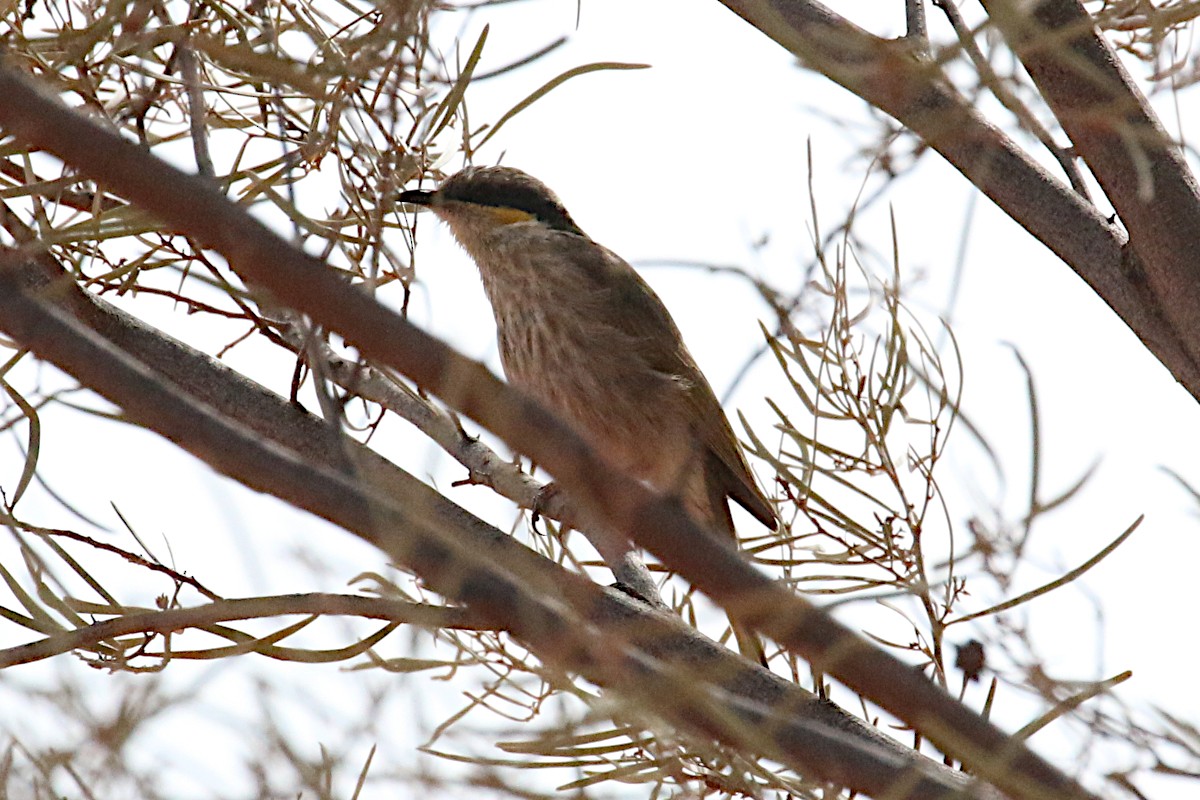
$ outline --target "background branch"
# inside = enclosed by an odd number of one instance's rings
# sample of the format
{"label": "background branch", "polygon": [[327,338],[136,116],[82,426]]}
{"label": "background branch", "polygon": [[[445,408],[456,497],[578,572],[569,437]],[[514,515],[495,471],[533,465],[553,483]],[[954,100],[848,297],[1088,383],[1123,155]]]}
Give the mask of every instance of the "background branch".
{"label": "background branch", "polygon": [[[1188,249],[1176,250],[1174,257],[1155,250],[1156,269],[1161,273],[1152,287],[1144,279],[1138,257],[1146,254],[1126,250],[1126,235],[1090,203],[1062,182],[1055,179],[1001,131],[989,123],[945,77],[939,65],[913,57],[905,43],[886,40],[864,31],[820,4],[806,0],[720,0],[727,7],[807,64],[912,130],[1015,221],[1064,261],[1113,309],[1194,397],[1200,400],[1200,325],[1181,325],[1198,307],[1190,302],[1168,313],[1160,304],[1180,302],[1200,291],[1182,260]],[[1173,217],[1166,192],[1142,202],[1142,213],[1165,221]],[[1120,96],[1110,95],[1113,108],[1143,108],[1124,86]],[[1154,289],[1174,281],[1177,286],[1192,280],[1192,286],[1173,299]],[[1195,201],[1187,192],[1180,194],[1190,207]],[[1076,75],[1073,89],[1083,90]]]}

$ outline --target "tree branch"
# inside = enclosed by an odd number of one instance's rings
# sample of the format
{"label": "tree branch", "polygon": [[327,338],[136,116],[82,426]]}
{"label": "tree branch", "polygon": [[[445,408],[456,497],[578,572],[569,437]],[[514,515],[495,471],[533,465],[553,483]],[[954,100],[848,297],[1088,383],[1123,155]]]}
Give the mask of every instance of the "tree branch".
{"label": "tree branch", "polygon": [[639,710],[654,713],[685,730],[774,759],[806,774],[871,795],[912,799],[989,797],[965,775],[948,769],[882,735],[837,708],[707,639],[678,618],[596,585],[535,554],[325,423],[266,391],[221,364],[145,326],[79,290],[67,275],[43,258],[33,263],[15,250],[0,252],[0,327],[125,410],[130,419],[165,436],[229,476],[347,528],[411,568],[434,590],[468,605],[475,618],[492,627],[505,628],[557,669],[576,671]]}
{"label": "tree branch", "polygon": [[[813,0],[720,0],[727,7],[810,66],[911,129],[1011,217],[1076,272],[1120,317],[1197,400],[1200,395],[1200,326],[1179,327],[1176,316],[1163,314],[1158,294],[1144,281],[1136,258],[1125,249],[1125,235],[1089,203],[1051,175],[994,126],[985,120],[944,76],[938,65],[915,59],[904,42],[888,41],[860,29]],[[1169,218],[1164,202],[1150,203],[1164,218]],[[1186,273],[1173,273],[1178,282],[1190,279]]]}
{"label": "tree branch", "polygon": [[105,640],[137,633],[167,634],[187,628],[205,628],[219,623],[284,615],[347,615],[431,627],[473,630],[492,630],[493,626],[474,621],[468,609],[435,606],[387,598],[319,593],[308,593],[265,597],[223,599],[197,607],[151,611],[114,608],[92,609],[90,613],[120,613],[118,617],[76,629],[54,634],[36,642],[0,650],[0,668],[33,662],[79,649],[92,649]]}
{"label": "tree branch", "polygon": [[[686,516],[678,499],[661,497],[601,461],[576,434],[527,397],[344,282],[318,260],[290,246],[205,181],[180,172],[45,95],[28,78],[0,68],[0,121],[12,135],[54,154],[166,222],[221,253],[241,277],[347,339],[371,360],[402,372],[545,466],[587,515],[610,521],[736,616],[904,720],[946,752],[1015,798],[1090,797],[1079,785],[890,654],[868,643],[806,600],[760,573],[724,538],[709,534]],[[637,650],[614,650],[611,628],[604,639],[566,612],[570,608],[632,623],[619,629],[647,653],[672,654],[669,643],[700,638],[677,619],[643,610],[631,615],[629,602],[603,594],[581,576],[549,571],[536,555],[479,522],[432,491],[399,501],[396,490],[358,472],[364,456],[331,428],[320,438],[329,451],[315,459],[302,459],[276,443],[265,447],[254,433],[195,403],[148,368],[93,337],[76,319],[45,302],[71,287],[60,282],[35,287],[22,282],[18,254],[10,253],[0,276],[0,324],[18,340],[124,408],[128,414],[252,488],[271,493],[353,531],[411,567],[435,590],[474,607],[484,618],[506,625],[548,663],[579,671],[693,730],[733,737],[742,747],[783,759],[762,733],[786,727],[774,707],[757,707],[730,732],[726,708],[681,708],[679,692],[679,665],[641,658]],[[710,687],[714,678],[742,674],[770,681],[770,674],[745,665],[728,672],[710,661],[699,672],[688,658],[690,677]]]}
{"label": "tree branch", "polygon": [[1032,4],[998,0],[983,0],[983,5],[1020,60],[1119,215],[1157,304],[1195,362],[1200,359],[1200,283],[1195,266],[1196,243],[1200,241],[1200,191],[1177,143],[1173,142],[1084,7],[1076,0],[1046,0]]}

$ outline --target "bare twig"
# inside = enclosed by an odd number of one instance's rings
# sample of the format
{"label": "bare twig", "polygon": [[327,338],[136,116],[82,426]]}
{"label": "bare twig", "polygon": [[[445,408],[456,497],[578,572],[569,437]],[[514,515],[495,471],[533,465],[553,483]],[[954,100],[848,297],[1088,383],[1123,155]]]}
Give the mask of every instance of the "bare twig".
{"label": "bare twig", "polygon": [[[90,608],[89,613],[120,613],[118,617],[81,628],[51,635],[34,643],[0,650],[0,669],[32,662],[80,649],[94,650],[104,641],[134,634],[167,634],[189,628],[206,629],[218,623],[290,615],[334,615],[353,616],[435,628],[470,630],[494,630],[494,626],[474,619],[468,609],[428,605],[386,598],[318,593],[218,600],[204,606],[153,611],[121,608]],[[246,641],[253,638],[244,635],[236,638]],[[231,634],[227,632],[223,636],[230,639]]]}

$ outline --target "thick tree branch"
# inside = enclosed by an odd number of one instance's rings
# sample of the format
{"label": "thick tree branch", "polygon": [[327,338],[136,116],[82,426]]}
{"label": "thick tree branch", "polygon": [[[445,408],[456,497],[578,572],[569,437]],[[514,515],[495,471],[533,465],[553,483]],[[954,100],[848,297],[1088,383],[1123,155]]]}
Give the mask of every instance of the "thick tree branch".
{"label": "thick tree branch", "polygon": [[[510,631],[556,668],[577,671],[640,710],[654,713],[682,728],[788,765],[805,774],[875,796],[910,799],[991,797],[965,775],[947,769],[885,737],[830,704],[699,635],[678,618],[599,587],[528,550],[341,433],[216,362],[90,298],[44,258],[34,263],[17,251],[0,252],[0,327],[123,408],[130,419],[162,434],[227,475],[350,529],[417,573],[431,588],[470,607],[473,619]],[[14,654],[24,660],[41,652],[36,645]],[[115,636],[124,623],[114,619],[103,632]]]}
{"label": "thick tree branch", "polygon": [[1171,140],[1148,103],[1082,5],[1076,0],[1046,0],[1036,3],[1014,3],[1009,0],[983,0],[984,7],[1010,44],[1121,218],[1159,307],[1188,348],[1193,362],[1200,360],[1200,271],[1195,260],[1200,235],[1200,188],[1189,170],[1179,145]]}
{"label": "thick tree branch", "polygon": [[[588,515],[608,520],[738,617],[910,724],[939,747],[1015,798],[1088,797],[1080,786],[890,654],[867,642],[783,585],[769,580],[738,554],[730,542],[706,532],[688,519],[677,499],[662,498],[599,460],[578,436],[531,400],[341,280],[318,260],[292,248],[202,179],[184,174],[44,95],[30,79],[0,68],[0,125],[17,138],[49,151],[167,223],[221,253],[240,277],[348,339],[371,360],[401,371],[545,466]],[[73,319],[58,320],[64,333],[46,338],[42,329],[51,324],[13,278],[14,258],[9,257],[0,322],[13,336],[125,408],[127,412],[253,488],[271,492],[360,534],[411,567],[435,588],[505,622],[550,664],[588,663],[593,681],[624,686],[624,696],[664,704],[643,692],[663,691],[653,663],[613,649],[610,641],[592,638],[577,621],[563,616],[563,602],[578,608],[612,607],[583,577],[566,575],[555,581],[536,568],[538,557],[506,538],[489,535],[478,541],[442,536],[442,527],[465,514],[434,494],[425,506],[397,506],[392,493],[369,489],[349,477],[355,470],[325,468],[326,460],[294,463],[277,447],[257,447],[254,435],[199,407],[187,416],[174,407],[184,402],[140,363],[107,364],[122,357],[90,339]],[[660,625],[663,638],[676,640],[685,626],[649,613],[637,615],[638,625]],[[671,705],[662,712],[694,729],[708,730],[715,717],[695,719]],[[495,566],[501,554],[522,570],[498,576]],[[392,529],[410,532],[404,543],[383,537]],[[637,669],[641,680],[631,685],[628,675]]]}
{"label": "thick tree branch", "polygon": [[[917,59],[905,41],[888,41],[860,29],[813,0],[720,0],[726,6],[810,66],[907,126],[940,154],[998,206],[1072,268],[1108,304],[1196,399],[1200,399],[1200,326],[1180,327],[1177,313],[1164,314],[1160,297],[1145,281],[1136,258],[1125,249],[1125,235],[1097,209],[1043,169],[1002,132],[984,119],[943,75],[938,65]],[[1170,272],[1176,282],[1194,281],[1188,296],[1200,285],[1188,273]],[[1153,204],[1165,219],[1170,217],[1160,198]],[[1165,284],[1169,278],[1161,276],[1155,286]]]}
{"label": "thick tree branch", "polygon": [[941,9],[954,30],[960,45],[974,67],[980,81],[1005,108],[1010,111],[1019,122],[1020,126],[1034,136],[1058,162],[1076,193],[1090,202],[1090,196],[1074,152],[1057,144],[1052,134],[1000,76],[996,74],[989,60],[975,41],[973,32],[967,25],[958,9],[957,0],[933,0],[934,5]]}

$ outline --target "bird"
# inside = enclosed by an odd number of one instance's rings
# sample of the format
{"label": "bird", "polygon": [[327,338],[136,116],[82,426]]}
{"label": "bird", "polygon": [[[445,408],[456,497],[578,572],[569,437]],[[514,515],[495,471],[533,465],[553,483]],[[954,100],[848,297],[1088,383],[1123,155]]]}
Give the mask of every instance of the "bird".
{"label": "bird", "polygon": [[[770,530],[778,527],[775,512],[754,478],[741,447],[713,389],[696,364],[665,304],[629,263],[588,236],[573,219],[555,193],[541,181],[514,167],[468,167],[444,180],[435,190],[405,190],[398,201],[432,210],[476,264],[495,319],[500,359],[506,378],[572,426],[604,459],[661,493],[677,495],[693,519],[738,541],[728,501],[736,502]],[[767,664],[760,640],[731,619],[739,651],[749,659]],[[597,546],[609,567],[635,549],[627,537],[615,544]]]}

